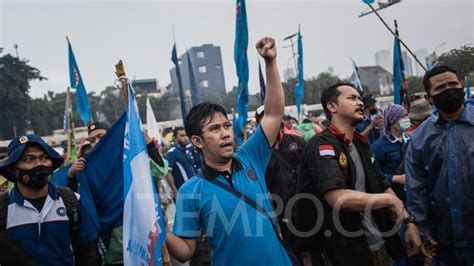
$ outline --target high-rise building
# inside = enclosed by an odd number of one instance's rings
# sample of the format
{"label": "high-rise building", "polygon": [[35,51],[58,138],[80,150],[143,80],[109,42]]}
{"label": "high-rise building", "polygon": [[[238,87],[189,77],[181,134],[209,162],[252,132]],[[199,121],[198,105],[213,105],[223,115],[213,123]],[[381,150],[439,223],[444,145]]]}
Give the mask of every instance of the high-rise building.
{"label": "high-rise building", "polygon": [[393,72],[393,65],[392,56],[389,50],[379,50],[375,55],[375,64],[381,67],[387,71],[391,73]]}
{"label": "high-rise building", "polygon": [[[179,57],[179,63],[183,87],[185,94],[190,95],[192,99],[194,99],[193,105],[210,100],[217,95],[225,95],[226,93],[224,76],[222,60],[220,47],[209,44],[205,44],[198,47],[192,47]],[[187,53],[189,53],[189,55],[195,79],[196,88],[195,92],[191,90],[191,84],[189,76],[188,60]],[[175,66],[170,71],[172,89],[177,91],[179,89]]]}
{"label": "high-rise building", "polygon": [[[426,61],[428,57],[428,53],[427,49],[420,49],[415,51],[415,54],[418,59],[421,63],[426,65]],[[425,71],[420,65],[416,64],[416,68],[415,66],[417,76],[424,76],[425,72]]]}
{"label": "high-rise building", "polygon": [[407,51],[403,51],[402,54],[402,56],[405,68],[405,77],[411,77],[415,76],[413,69],[413,61]]}

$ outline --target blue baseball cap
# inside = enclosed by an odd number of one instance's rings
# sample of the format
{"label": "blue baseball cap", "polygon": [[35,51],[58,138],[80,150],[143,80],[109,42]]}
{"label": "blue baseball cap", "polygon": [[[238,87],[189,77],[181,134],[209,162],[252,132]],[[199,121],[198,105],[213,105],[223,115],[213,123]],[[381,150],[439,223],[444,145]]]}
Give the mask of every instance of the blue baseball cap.
{"label": "blue baseball cap", "polygon": [[62,165],[64,160],[62,156],[58,153],[50,146],[39,136],[35,135],[26,135],[22,136],[16,137],[8,144],[8,157],[0,163],[0,174],[7,178],[9,181],[16,182],[16,178],[11,175],[7,170],[8,166],[15,164],[19,159],[24,151],[28,146],[32,144],[36,144],[42,147],[42,148],[51,159],[52,161],[54,170],[58,168]]}

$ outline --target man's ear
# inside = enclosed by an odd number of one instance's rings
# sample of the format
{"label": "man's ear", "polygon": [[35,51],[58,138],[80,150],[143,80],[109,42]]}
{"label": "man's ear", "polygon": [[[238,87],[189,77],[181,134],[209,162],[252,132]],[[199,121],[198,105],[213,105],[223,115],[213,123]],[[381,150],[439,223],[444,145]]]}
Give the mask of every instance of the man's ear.
{"label": "man's ear", "polygon": [[337,111],[335,105],[337,105],[333,102],[328,102],[326,106],[327,108],[330,112],[331,113],[336,113]]}
{"label": "man's ear", "polygon": [[193,135],[191,138],[191,141],[194,146],[199,149],[202,150],[203,146],[202,139],[200,136]]}
{"label": "man's ear", "polygon": [[433,99],[429,94],[425,94],[424,96],[425,100],[427,100],[432,106],[433,104]]}

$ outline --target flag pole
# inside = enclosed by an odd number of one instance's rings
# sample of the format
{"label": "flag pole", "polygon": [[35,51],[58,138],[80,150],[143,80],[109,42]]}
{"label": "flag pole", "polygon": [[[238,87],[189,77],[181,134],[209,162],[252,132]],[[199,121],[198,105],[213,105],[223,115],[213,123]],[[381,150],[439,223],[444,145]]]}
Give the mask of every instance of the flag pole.
{"label": "flag pole", "polygon": [[71,150],[72,146],[71,141],[71,128],[70,126],[71,124],[69,120],[71,119],[70,114],[70,109],[69,111],[70,103],[70,88],[68,85],[67,90],[66,98],[67,106],[67,117],[68,121],[67,126],[67,146],[66,163],[70,161],[72,152]]}
{"label": "flag pole", "polygon": [[125,70],[123,63],[124,62],[120,59],[118,63],[115,65],[115,69],[116,69],[115,73],[119,79],[121,83],[121,92],[124,100],[125,108],[126,109],[128,109],[128,89]]}
{"label": "flag pole", "polygon": [[427,71],[426,67],[422,64],[416,56],[411,50],[404,42],[401,38],[398,37],[395,33],[388,25],[385,21],[380,15],[377,11],[371,4],[367,4],[371,9],[377,16],[383,24],[395,38],[397,38],[399,41],[412,56],[419,65],[426,71]]}

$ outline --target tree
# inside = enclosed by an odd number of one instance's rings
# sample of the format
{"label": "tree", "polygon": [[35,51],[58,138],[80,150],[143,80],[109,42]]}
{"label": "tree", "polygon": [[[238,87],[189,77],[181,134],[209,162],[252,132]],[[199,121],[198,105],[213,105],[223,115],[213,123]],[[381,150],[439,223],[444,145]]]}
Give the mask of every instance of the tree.
{"label": "tree", "polygon": [[460,77],[463,78],[474,72],[474,47],[466,45],[458,49],[454,49],[448,52],[441,55],[436,61],[436,65],[447,65],[455,69]]}
{"label": "tree", "polygon": [[0,105],[2,108],[2,112],[0,112],[0,136],[1,139],[10,139],[19,134],[23,134],[26,130],[31,119],[29,116],[29,110],[30,98],[28,94],[30,87],[30,82],[33,80],[42,80],[46,78],[41,75],[38,69],[29,65],[27,60],[21,60],[8,54],[7,54],[0,58]]}

